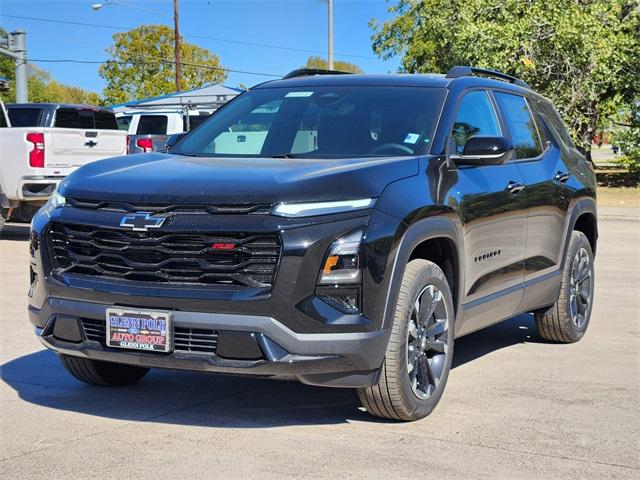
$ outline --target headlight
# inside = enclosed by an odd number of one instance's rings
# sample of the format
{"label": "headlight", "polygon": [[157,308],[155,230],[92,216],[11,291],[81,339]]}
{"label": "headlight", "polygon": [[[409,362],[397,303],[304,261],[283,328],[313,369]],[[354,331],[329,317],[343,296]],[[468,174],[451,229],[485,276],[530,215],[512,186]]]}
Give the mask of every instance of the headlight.
{"label": "headlight", "polygon": [[286,217],[306,217],[311,216],[345,212],[364,209],[372,207],[376,199],[369,198],[361,199],[341,201],[326,202],[298,203],[288,204],[284,203],[278,204],[273,210],[271,214]]}
{"label": "headlight", "polygon": [[360,249],[363,236],[363,230],[358,230],[339,239],[333,243],[329,249],[318,279],[318,284],[351,284],[360,282],[361,272]]}
{"label": "headlight", "polygon": [[66,205],[66,201],[65,197],[60,194],[56,189],[51,196],[48,201],[50,207],[55,209],[56,208],[60,208]]}

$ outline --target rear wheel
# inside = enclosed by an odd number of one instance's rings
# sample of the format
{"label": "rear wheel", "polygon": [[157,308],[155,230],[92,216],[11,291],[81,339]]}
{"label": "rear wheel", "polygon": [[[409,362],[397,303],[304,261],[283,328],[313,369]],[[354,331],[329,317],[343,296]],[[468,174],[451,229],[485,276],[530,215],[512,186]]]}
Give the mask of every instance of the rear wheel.
{"label": "rear wheel", "polygon": [[453,355],[454,329],[454,312],[451,291],[443,272],[436,264],[422,259],[411,261],[407,266],[401,285],[390,339],[383,364],[379,384],[358,390],[359,399],[370,414],[380,417],[408,421],[417,420],[426,416],[435,408],[443,393],[450,369]]}
{"label": "rear wheel", "polygon": [[594,258],[590,244],[586,236],[582,232],[573,231],[565,260],[560,295],[556,303],[546,311],[535,313],[536,326],[540,335],[546,340],[561,343],[571,343],[580,340],[586,331],[589,323],[592,308],[594,292]]}
{"label": "rear wheel", "polygon": [[63,365],[68,372],[77,379],[88,384],[98,386],[125,386],[136,382],[142,378],[150,369],[134,366],[94,360],[79,357],[75,357],[62,354],[60,358]]}

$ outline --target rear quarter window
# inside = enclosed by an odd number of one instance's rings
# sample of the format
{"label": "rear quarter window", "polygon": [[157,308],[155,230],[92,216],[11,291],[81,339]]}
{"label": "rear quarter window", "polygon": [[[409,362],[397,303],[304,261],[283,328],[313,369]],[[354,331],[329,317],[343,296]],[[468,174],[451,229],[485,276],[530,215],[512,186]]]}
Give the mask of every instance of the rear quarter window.
{"label": "rear quarter window", "polygon": [[141,135],[166,135],[167,131],[168,119],[166,115],[140,115],[139,121],[136,134]]}
{"label": "rear quarter window", "polygon": [[117,124],[119,129],[124,131],[128,131],[130,125],[132,120],[132,116],[128,115],[124,116],[122,116],[116,117]]}
{"label": "rear quarter window", "polygon": [[35,127],[40,126],[40,120],[44,110],[40,108],[16,108],[8,107],[8,114],[12,127]]}
{"label": "rear quarter window", "polygon": [[61,108],[56,111],[55,127],[64,128],[91,129],[95,128],[94,123],[94,111],[87,109],[65,108]]}
{"label": "rear quarter window", "polygon": [[563,121],[554,106],[549,102],[540,100],[534,103],[536,110],[553,136],[567,148],[576,148],[574,143]]}
{"label": "rear quarter window", "polygon": [[210,114],[204,114],[203,113],[196,115],[189,115],[189,128],[187,128],[187,115],[183,116],[183,131],[187,131],[196,127],[209,117]]}
{"label": "rear quarter window", "polygon": [[114,130],[120,129],[114,113],[107,111],[94,111],[95,129]]}

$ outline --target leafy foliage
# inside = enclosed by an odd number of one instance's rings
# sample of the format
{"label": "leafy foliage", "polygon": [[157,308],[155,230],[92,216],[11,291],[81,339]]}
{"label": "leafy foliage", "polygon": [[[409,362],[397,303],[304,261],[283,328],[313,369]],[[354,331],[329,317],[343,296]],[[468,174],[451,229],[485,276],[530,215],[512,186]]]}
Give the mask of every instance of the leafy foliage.
{"label": "leafy foliage", "polygon": [[618,162],[622,166],[632,172],[640,172],[640,102],[635,105],[635,109],[626,115],[621,115],[622,119],[628,122],[618,126],[613,133],[613,142],[620,147],[622,155]]}
{"label": "leafy foliage", "polygon": [[[358,65],[345,61],[334,61],[334,70],[345,72],[356,73],[364,73],[362,69]],[[306,64],[301,68],[320,69],[328,69],[328,62],[326,59],[316,56],[310,56],[307,60]]]}
{"label": "leafy foliage", "polygon": [[[129,31],[113,34],[114,45],[107,49],[110,60],[99,68],[99,74],[106,80],[107,84],[104,90],[104,95],[108,102],[117,103],[175,92],[174,30],[164,25],[143,25]],[[207,83],[220,83],[226,79],[227,73],[221,65],[218,57],[207,49],[192,44],[181,42],[182,71],[181,86],[183,90],[199,87]]]}
{"label": "leafy foliage", "polygon": [[640,101],[640,10],[634,0],[461,0],[401,0],[388,10],[397,16],[380,26],[373,21],[373,50],[383,58],[402,56],[402,70],[408,72],[445,72],[454,65],[471,65],[499,70],[521,78],[553,101],[569,128],[578,146],[589,153],[593,134],[599,126],[606,125],[611,115]]}

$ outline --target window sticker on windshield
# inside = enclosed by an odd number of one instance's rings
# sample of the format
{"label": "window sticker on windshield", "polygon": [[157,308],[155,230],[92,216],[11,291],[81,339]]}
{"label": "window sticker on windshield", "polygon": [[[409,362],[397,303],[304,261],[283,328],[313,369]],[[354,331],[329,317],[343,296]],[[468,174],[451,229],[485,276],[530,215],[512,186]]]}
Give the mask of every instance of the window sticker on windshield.
{"label": "window sticker on windshield", "polygon": [[315,92],[311,91],[293,91],[295,92],[290,92],[285,95],[286,98],[307,97],[311,96]]}
{"label": "window sticker on windshield", "polygon": [[420,135],[415,133],[408,133],[404,140],[404,143],[411,144],[416,144],[419,139]]}

